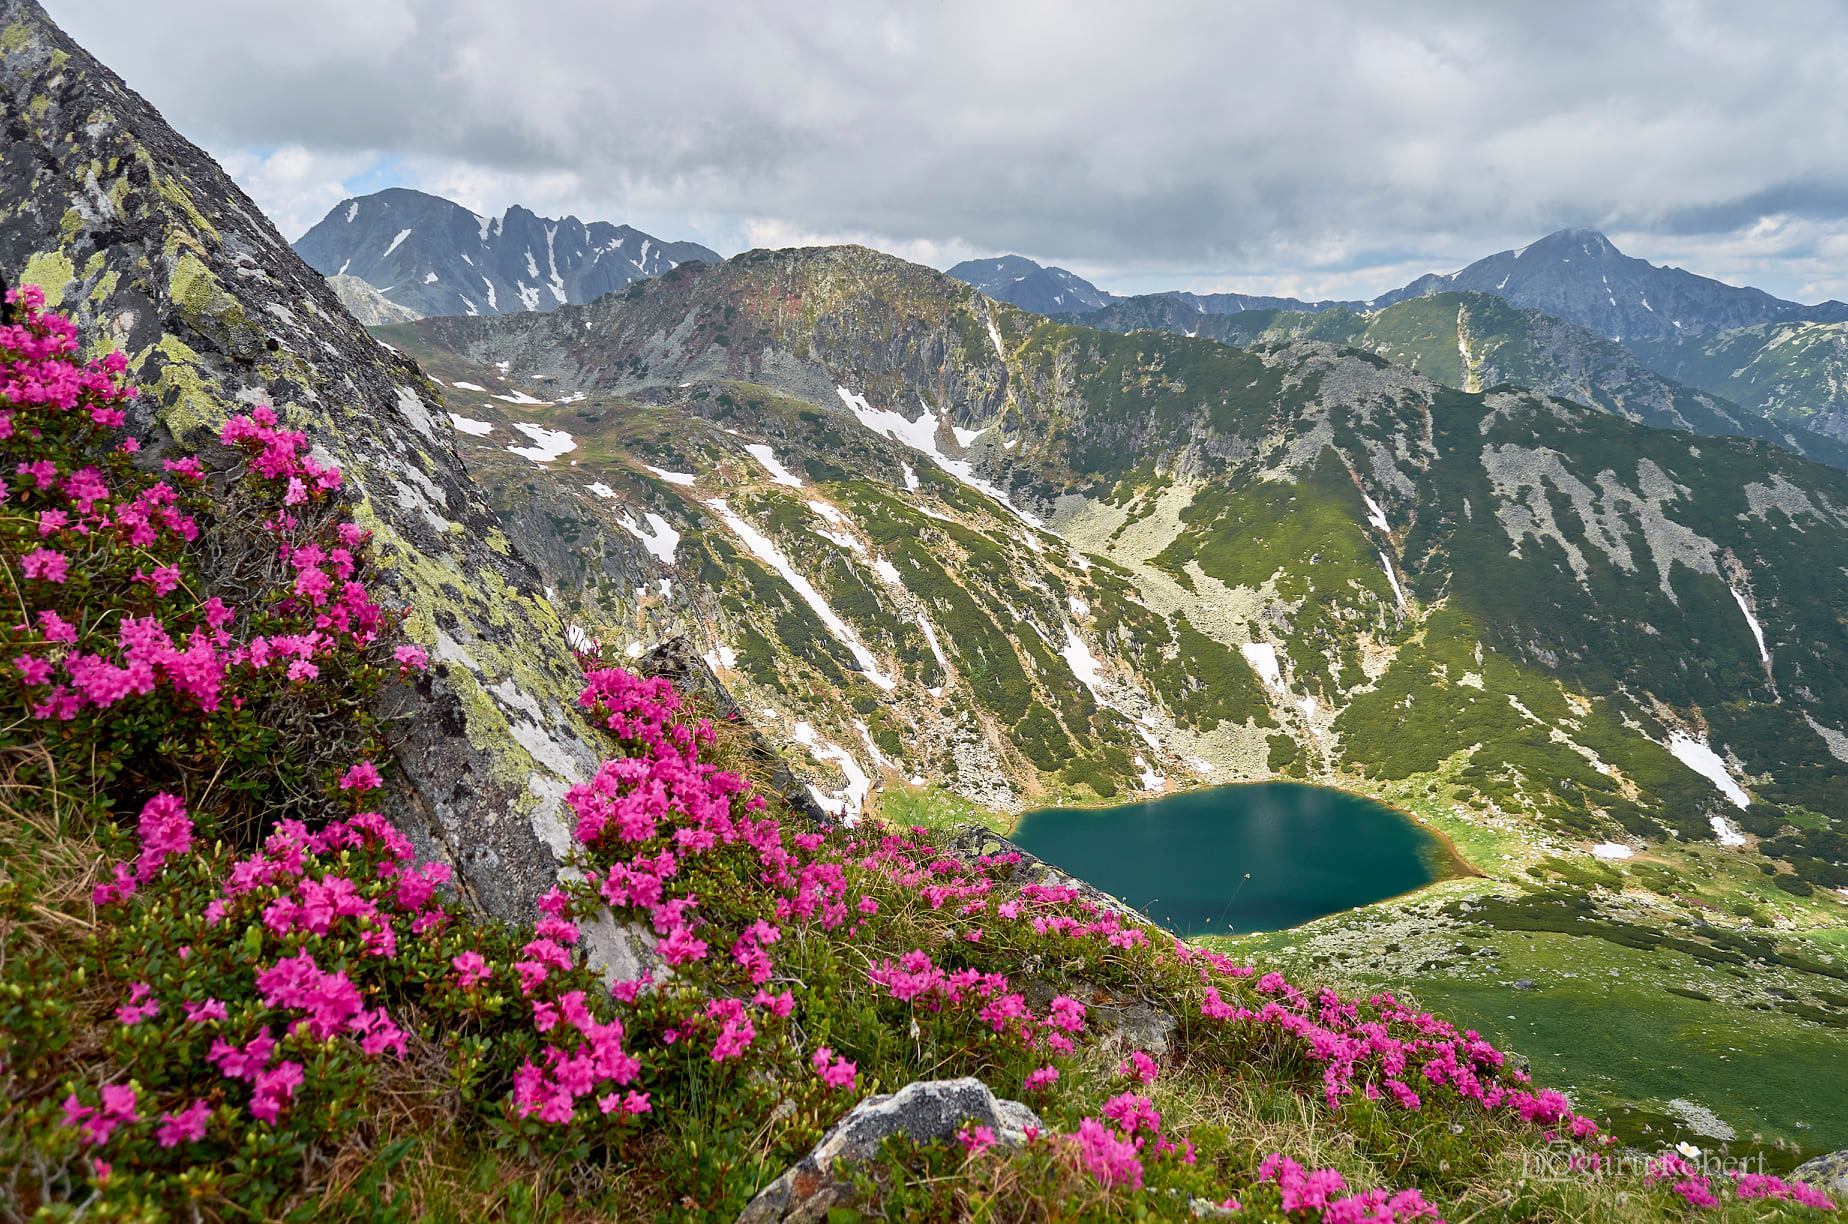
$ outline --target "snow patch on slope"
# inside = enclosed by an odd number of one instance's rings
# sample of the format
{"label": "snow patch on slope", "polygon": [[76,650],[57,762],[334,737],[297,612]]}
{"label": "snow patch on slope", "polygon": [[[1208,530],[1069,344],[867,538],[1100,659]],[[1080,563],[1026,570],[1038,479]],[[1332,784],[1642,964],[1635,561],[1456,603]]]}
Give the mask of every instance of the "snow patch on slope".
{"label": "snow patch on slope", "polygon": [[1406,607],[1406,599],[1389,557],[1385,551],[1380,551],[1379,556],[1381,564],[1391,586],[1397,606],[1402,612]]}
{"label": "snow patch on slope", "polygon": [[789,472],[776,458],[771,447],[761,444],[745,445],[744,450],[756,460],[769,474],[776,483],[795,488],[803,487],[802,481]]}
{"label": "snow patch on slope", "polygon": [[567,431],[549,429],[540,425],[515,422],[513,428],[527,435],[536,444],[530,447],[508,447],[509,451],[540,464],[548,463],[577,448],[575,440]]}
{"label": "snow patch on slope", "polygon": [[[1677,730],[1671,733],[1667,748],[1675,758],[1714,784],[1736,807],[1743,809],[1749,806],[1750,798],[1730,774],[1725,763],[1703,738],[1696,738],[1683,731]],[[1733,832],[1738,841],[1729,841],[1720,828],[1721,818],[1715,817],[1715,832],[1723,844],[1734,845],[1744,844],[1743,835]]]}
{"label": "snow patch on slope", "polygon": [[1737,587],[1729,584],[1729,589],[1745,618],[1753,636],[1762,660],[1768,669],[1771,665],[1771,660],[1762,628],[1744,595]]}
{"label": "snow patch on slope", "polygon": [[856,824],[863,810],[864,802],[871,788],[871,780],[852,755],[832,742],[820,740],[810,724],[800,721],[795,724],[795,739],[806,747],[815,759],[836,764],[845,778],[845,786],[836,792],[825,792],[812,784],[809,788],[812,796],[822,808],[840,817],[844,825],[851,827]]}
{"label": "snow patch on slope", "polygon": [[[864,426],[873,432],[887,436],[927,456],[949,475],[986,496],[1035,529],[1044,527],[1043,520],[1016,506],[994,485],[978,476],[967,461],[950,458],[936,444],[941,420],[928,406],[923,406],[919,418],[912,420],[895,411],[872,408],[864,396],[850,391],[845,386],[837,386],[837,392],[846,406]],[[963,430],[952,424],[950,428],[959,445],[965,447],[986,430]],[[907,484],[910,488],[913,477],[907,476]]]}
{"label": "snow patch on slope", "polygon": [[1077,679],[1087,687],[1100,705],[1110,705],[1102,690],[1101,664],[1073,626],[1068,624],[1065,629],[1066,641],[1060,653]]}
{"label": "snow patch on slope", "polygon": [[1380,505],[1370,496],[1363,493],[1363,500],[1367,508],[1367,521],[1383,534],[1390,534],[1390,526]]}
{"label": "snow patch on slope", "polygon": [[649,511],[643,515],[647,531],[626,513],[617,523],[640,541],[645,549],[664,564],[670,565],[674,563],[680,533],[658,514]]}
{"label": "snow patch on slope", "polygon": [[998,358],[1005,363],[1006,357],[1003,341],[991,312],[985,311],[984,316],[987,329]]}
{"label": "snow patch on slope", "polygon": [[1240,653],[1268,687],[1280,692],[1285,690],[1275,646],[1268,643],[1248,643],[1240,646]]}
{"label": "snow patch on slope", "polygon": [[807,578],[795,570],[781,550],[770,540],[741,518],[724,499],[711,499],[705,502],[757,557],[776,571],[818,617],[833,636],[848,649],[863,672],[874,685],[888,692],[896,687],[895,681],[880,670],[877,660],[861,642],[851,628],[840,618]]}

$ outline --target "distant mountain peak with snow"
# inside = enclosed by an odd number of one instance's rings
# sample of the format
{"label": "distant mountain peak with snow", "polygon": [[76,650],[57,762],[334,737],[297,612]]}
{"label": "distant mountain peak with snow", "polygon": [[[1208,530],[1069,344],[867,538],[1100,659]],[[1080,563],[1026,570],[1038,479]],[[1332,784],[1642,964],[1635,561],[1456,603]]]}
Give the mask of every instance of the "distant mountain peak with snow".
{"label": "distant mountain peak with snow", "polygon": [[626,225],[542,217],[517,204],[497,216],[483,217],[450,200],[407,188],[393,188],[342,201],[293,245],[305,261],[324,275],[352,277],[372,286],[385,299],[420,315],[483,315],[550,310],[565,304],[581,304],[691,261],[719,263],[716,252],[692,242],[666,242]]}

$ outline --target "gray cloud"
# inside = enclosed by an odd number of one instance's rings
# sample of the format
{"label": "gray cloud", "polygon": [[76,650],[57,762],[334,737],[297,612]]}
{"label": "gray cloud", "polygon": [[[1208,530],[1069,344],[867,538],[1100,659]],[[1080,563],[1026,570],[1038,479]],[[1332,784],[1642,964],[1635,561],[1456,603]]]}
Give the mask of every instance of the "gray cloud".
{"label": "gray cloud", "polygon": [[732,250],[755,243],[855,238],[927,260],[1012,250],[1066,265],[1123,290],[1176,286],[1354,294],[1388,287],[1409,270],[1445,269],[1568,223],[1600,225],[1634,253],[1794,295],[1848,294],[1848,111],[1839,104],[1840,65],[1848,60],[1848,12],[1831,4],[1564,1],[1540,5],[1293,3],[856,2],[784,4],[570,0],[514,6],[499,0],[295,0],[256,14],[246,0],[51,0],[53,16],[242,178],[286,229],[303,229],[348,189],[402,179],[495,211],[511,202],[620,220]]}

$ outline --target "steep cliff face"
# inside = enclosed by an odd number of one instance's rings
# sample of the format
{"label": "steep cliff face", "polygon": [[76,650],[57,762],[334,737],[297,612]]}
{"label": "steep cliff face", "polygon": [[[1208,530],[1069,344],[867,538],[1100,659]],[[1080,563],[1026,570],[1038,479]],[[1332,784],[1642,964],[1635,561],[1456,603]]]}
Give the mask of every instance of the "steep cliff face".
{"label": "steep cliff face", "polygon": [[373,531],[385,568],[377,588],[418,611],[407,628],[438,663],[433,679],[389,698],[403,710],[403,777],[389,813],[430,851],[449,858],[478,902],[498,914],[522,914],[553,878],[567,835],[557,811],[562,790],[596,763],[599,745],[571,711],[580,676],[531,567],[513,551],[463,471],[439,398],[417,369],[370,338],[212,159],[174,132],[149,105],[62,33],[33,0],[0,0],[0,263],[14,280],[44,286],[48,300],[128,355],[128,378],[142,388],[134,427],[155,439],[207,446],[228,409],[266,401],[344,471],[356,514]]}

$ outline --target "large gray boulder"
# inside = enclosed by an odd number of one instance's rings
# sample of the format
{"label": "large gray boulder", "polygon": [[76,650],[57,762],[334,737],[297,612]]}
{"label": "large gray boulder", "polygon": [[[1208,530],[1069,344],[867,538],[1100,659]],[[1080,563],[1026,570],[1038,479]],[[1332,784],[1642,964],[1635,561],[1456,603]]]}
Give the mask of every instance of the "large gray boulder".
{"label": "large gray boulder", "polygon": [[559,804],[566,787],[591,773],[607,745],[573,710],[582,679],[534,571],[510,543],[468,479],[439,390],[412,364],[374,341],[211,157],[176,133],[151,106],[56,27],[34,0],[0,0],[0,266],[10,281],[42,285],[50,302],[76,319],[93,345],[120,347],[142,395],[130,425],[154,445],[207,449],[228,412],[267,402],[343,470],[354,516],[372,531],[384,570],[375,583],[383,602],[415,608],[406,628],[431,654],[433,673],[386,696],[405,738],[385,810],[425,853],[450,861],[468,898],[490,912],[514,919],[532,914],[532,899],[551,885],[571,838]]}
{"label": "large gray boulder", "polygon": [[1026,1143],[1026,1129],[1044,1127],[1034,1111],[1016,1101],[997,1098],[979,1079],[962,1079],[914,1082],[894,1094],[870,1097],[856,1105],[810,1153],[755,1197],[739,1217],[740,1224],[768,1224],[773,1221],[807,1222],[825,1219],[829,1209],[846,1205],[853,1198],[852,1184],[837,1177],[836,1166],[842,1162],[853,1163],[873,1157],[887,1138],[901,1135],[919,1143],[950,1142],[966,1124],[991,1127],[1000,1145],[1017,1146]]}

